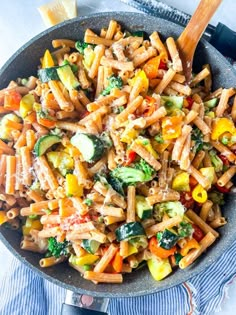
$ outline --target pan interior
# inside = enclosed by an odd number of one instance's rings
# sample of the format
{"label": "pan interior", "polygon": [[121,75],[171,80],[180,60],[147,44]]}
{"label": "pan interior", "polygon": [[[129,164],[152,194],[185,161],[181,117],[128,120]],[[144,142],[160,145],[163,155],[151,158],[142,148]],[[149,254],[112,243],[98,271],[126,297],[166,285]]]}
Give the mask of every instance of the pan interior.
{"label": "pan interior", "polygon": [[[120,285],[95,285],[91,282],[85,280],[74,270],[65,263],[49,268],[41,269],[38,262],[41,256],[37,254],[23,251],[19,247],[21,235],[17,233],[0,227],[0,237],[5,244],[20,260],[42,276],[51,281],[63,287],[80,293],[84,293],[96,296],[117,297],[129,297],[152,293],[166,289],[176,285],[192,277],[202,271],[215,261],[232,242],[236,237],[236,230],[234,224],[236,222],[235,201],[235,196],[231,195],[224,208],[224,213],[229,223],[220,229],[221,238],[191,267],[184,271],[178,270],[161,282],[157,282],[152,279],[147,269],[145,268],[124,276],[124,283]],[[85,29],[90,28],[97,32],[108,24],[111,19],[115,19],[122,25],[124,29],[131,31],[143,30],[150,34],[154,31],[158,31],[165,39],[169,36],[176,38],[183,31],[181,27],[170,22],[160,19],[141,14],[133,13],[125,13],[105,13],[71,20],[50,29],[42,33],[31,40],[14,54],[0,71],[0,88],[4,88],[10,80],[14,80],[18,77],[26,77],[36,73],[39,60],[46,48],[51,47],[51,40],[58,38],[82,39]],[[222,86],[227,88],[233,86],[236,81],[236,75],[227,61],[210,45],[203,40],[198,46],[193,67],[195,72],[200,71],[203,64],[209,63],[212,68],[214,89]]]}

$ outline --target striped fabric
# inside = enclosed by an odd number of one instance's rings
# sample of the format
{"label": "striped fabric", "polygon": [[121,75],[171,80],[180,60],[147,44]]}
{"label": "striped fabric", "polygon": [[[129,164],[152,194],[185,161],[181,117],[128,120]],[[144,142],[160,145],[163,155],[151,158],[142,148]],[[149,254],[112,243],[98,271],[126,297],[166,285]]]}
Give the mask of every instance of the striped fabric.
{"label": "striped fabric", "polygon": [[[224,296],[224,291],[226,287],[232,280],[236,273],[236,240],[235,243],[222,255],[220,259],[204,272],[183,284],[162,292],[156,294],[129,299],[112,299],[109,304],[108,312],[112,315],[192,315],[198,314],[203,315],[212,314],[220,305]],[[65,298],[65,290],[39,277],[12,256],[9,269],[0,279],[0,315],[59,315],[61,306]]]}

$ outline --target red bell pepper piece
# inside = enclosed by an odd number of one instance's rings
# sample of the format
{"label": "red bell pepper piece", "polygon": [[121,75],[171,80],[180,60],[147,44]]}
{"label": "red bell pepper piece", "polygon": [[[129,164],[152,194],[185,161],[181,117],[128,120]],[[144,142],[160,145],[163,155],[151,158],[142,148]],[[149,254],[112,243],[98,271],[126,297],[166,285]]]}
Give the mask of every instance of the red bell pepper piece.
{"label": "red bell pepper piece", "polygon": [[203,232],[197,225],[193,224],[192,225],[192,226],[194,230],[193,234],[193,238],[198,242],[199,242],[204,238],[204,234]]}
{"label": "red bell pepper piece", "polygon": [[127,156],[127,161],[125,163],[126,166],[130,165],[135,159],[137,155],[135,151],[128,151]]}
{"label": "red bell pepper piece", "polygon": [[4,108],[8,109],[9,110],[16,111],[14,110],[19,110],[20,104],[20,102],[22,98],[21,94],[18,92],[13,90],[11,91],[7,91],[4,97]]}
{"label": "red bell pepper piece", "polygon": [[225,166],[229,166],[230,164],[230,163],[226,156],[225,156],[221,154],[218,155],[218,156],[222,161]]}
{"label": "red bell pepper piece", "polygon": [[187,209],[192,208],[193,208],[195,202],[192,196],[192,192],[191,191],[189,192],[181,192],[180,195],[180,201]]}
{"label": "red bell pepper piece", "polygon": [[168,70],[167,63],[166,63],[162,60],[160,60],[159,67],[159,69],[164,70]]}
{"label": "red bell pepper piece", "polygon": [[222,187],[217,184],[215,184],[215,186],[219,192],[224,193],[229,193],[230,191],[230,189],[225,187],[225,186]]}
{"label": "red bell pepper piece", "polygon": [[194,101],[189,95],[187,98],[186,96],[186,100],[188,104],[188,106],[186,108],[190,110],[191,109],[194,102]]}

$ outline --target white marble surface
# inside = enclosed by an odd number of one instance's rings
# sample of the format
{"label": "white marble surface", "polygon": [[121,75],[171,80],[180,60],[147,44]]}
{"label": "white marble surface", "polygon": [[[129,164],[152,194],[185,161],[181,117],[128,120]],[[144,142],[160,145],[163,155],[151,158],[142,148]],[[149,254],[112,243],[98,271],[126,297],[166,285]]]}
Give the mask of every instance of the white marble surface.
{"label": "white marble surface", "polygon": [[[12,0],[8,1],[0,1],[0,40],[1,44],[0,53],[0,68],[12,54],[27,41],[45,29],[45,27],[36,8],[41,5],[48,2],[50,0],[38,0],[34,1],[30,0]],[[122,3],[118,0],[78,0],[78,10],[80,16],[96,12],[115,11],[138,11]],[[232,0],[224,0],[220,7],[220,8],[213,18],[211,23],[215,25],[219,22],[225,23],[228,26],[236,31],[236,23],[235,19],[236,5],[236,1]],[[236,280],[230,286],[220,309],[214,314],[231,315],[235,314],[236,304]],[[193,12],[199,1],[195,0],[188,1],[184,0],[162,0],[166,3],[186,12],[191,14]],[[8,271],[8,267],[12,256],[6,248],[0,243],[0,262],[1,260],[0,275],[1,275]]]}

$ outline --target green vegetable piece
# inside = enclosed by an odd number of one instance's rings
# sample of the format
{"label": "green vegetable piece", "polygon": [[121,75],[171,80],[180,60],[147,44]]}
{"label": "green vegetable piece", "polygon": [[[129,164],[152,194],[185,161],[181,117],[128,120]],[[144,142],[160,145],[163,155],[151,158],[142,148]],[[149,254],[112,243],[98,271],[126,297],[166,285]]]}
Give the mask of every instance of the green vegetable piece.
{"label": "green vegetable piece", "polygon": [[151,217],[152,215],[153,208],[149,205],[144,196],[136,195],[135,200],[136,212],[137,214],[140,219],[147,219]]}
{"label": "green vegetable piece", "polygon": [[80,54],[84,55],[84,52],[85,48],[89,47],[89,46],[93,47],[97,46],[95,45],[86,43],[82,40],[78,40],[75,44],[75,47]]}
{"label": "green vegetable piece", "polygon": [[178,229],[178,235],[183,238],[191,236],[194,230],[193,229],[192,225],[190,223],[186,222],[182,221],[184,222],[180,222]]}
{"label": "green vegetable piece", "polygon": [[172,229],[165,229],[161,236],[159,234],[158,237],[158,242],[159,246],[163,248],[168,250],[172,248],[176,243],[179,239],[179,237],[177,233]]}
{"label": "green vegetable piece", "polygon": [[121,77],[113,75],[109,77],[108,80],[109,83],[106,89],[104,89],[101,93],[101,95],[105,96],[109,94],[110,94],[111,90],[115,88],[120,89],[121,89],[123,85],[123,81],[122,81]]}
{"label": "green vegetable piece", "polygon": [[176,265],[179,265],[180,260],[184,257],[180,254],[178,253],[176,253],[174,254],[175,260]]}
{"label": "green vegetable piece", "polygon": [[147,248],[148,246],[148,241],[146,236],[138,236],[140,237],[136,237],[129,239],[129,243],[137,249],[141,247],[143,248]]}
{"label": "green vegetable piece", "polygon": [[223,162],[218,156],[216,151],[215,150],[211,150],[208,152],[213,166],[214,166],[216,172],[221,172],[223,169]]}
{"label": "green vegetable piece", "polygon": [[60,142],[61,140],[61,138],[55,135],[45,135],[38,139],[34,147],[34,151],[37,157],[42,156],[49,148],[55,144]]}
{"label": "green vegetable piece", "polygon": [[88,198],[87,197],[84,201],[85,204],[89,206],[91,206],[93,204],[93,200]]}
{"label": "green vegetable piece", "polygon": [[161,96],[161,103],[165,106],[168,115],[171,114],[177,110],[177,111],[182,109],[183,105],[184,97],[180,96]]}
{"label": "green vegetable piece", "polygon": [[124,184],[128,185],[136,183],[145,181],[145,174],[143,171],[130,167],[118,167],[111,172],[111,176],[114,178],[116,178],[123,182]]}
{"label": "green vegetable piece", "polygon": [[70,63],[66,58],[62,63],[62,65],[69,65],[70,66],[73,73],[76,73],[78,70],[78,66],[72,63]]}
{"label": "green vegetable piece", "polygon": [[75,89],[80,86],[80,84],[78,80],[75,76],[70,66],[69,65],[65,65],[57,68],[57,73],[62,83],[63,83],[67,90],[71,90]]}
{"label": "green vegetable piece", "polygon": [[87,264],[83,266],[83,268],[85,271],[89,271],[92,270],[92,266]]}
{"label": "green vegetable piece", "polygon": [[130,240],[135,237],[137,237],[146,236],[145,231],[143,227],[140,222],[130,222],[122,225],[118,228],[115,231],[116,237],[118,242],[120,242],[122,240]]}
{"label": "green vegetable piece", "polygon": [[107,180],[108,182],[114,190],[123,196],[125,195],[123,187],[123,183],[120,179],[110,175],[111,176],[108,176]]}
{"label": "green vegetable piece", "polygon": [[48,68],[39,69],[38,72],[38,77],[42,83],[45,83],[51,80],[59,80],[59,77],[57,71],[58,67],[50,67]]}
{"label": "green vegetable piece", "polygon": [[144,159],[140,159],[140,161],[139,162],[135,164],[135,168],[139,170],[143,171],[144,175],[145,173],[145,177],[144,181],[148,181],[151,180],[153,175],[154,175],[155,171]]}
{"label": "green vegetable piece", "polygon": [[210,100],[209,100],[205,102],[204,101],[204,106],[208,108],[209,109],[214,108],[218,103],[218,98],[214,98]]}
{"label": "green vegetable piece", "polygon": [[157,281],[159,281],[163,279],[167,276],[172,272],[172,269],[170,264],[168,258],[164,259],[160,259],[156,257],[152,257],[154,258],[148,260],[147,263],[149,270],[153,278]]}
{"label": "green vegetable piece", "polygon": [[220,191],[216,191],[214,190],[208,193],[208,199],[212,201],[214,204],[223,205],[224,205],[225,201],[224,200],[224,194],[219,192]]}
{"label": "green vegetable piece", "polygon": [[178,216],[183,217],[184,215],[185,209],[181,202],[177,201],[169,201],[167,202],[163,202],[155,205],[155,209],[159,211],[162,214],[167,213],[169,217],[174,217],[178,215]]}
{"label": "green vegetable piece", "polygon": [[157,134],[154,138],[156,142],[157,141],[159,144],[163,144],[164,142],[164,140],[161,134]]}
{"label": "green vegetable piece", "polygon": [[69,252],[69,248],[68,248],[70,244],[69,242],[65,240],[64,242],[57,242],[56,238],[54,237],[50,237],[48,240],[48,251],[50,252],[51,256],[58,258],[61,256],[67,255]]}
{"label": "green vegetable piece", "polygon": [[197,128],[193,128],[192,131],[191,135],[191,139],[194,140],[195,144],[194,149],[196,153],[203,149],[203,144],[204,146],[203,139],[203,135],[201,131],[196,127]]}
{"label": "green vegetable piece", "polygon": [[81,245],[88,253],[93,254],[98,250],[101,244],[97,241],[95,240],[91,240],[87,239],[82,241]]}
{"label": "green vegetable piece", "polygon": [[96,136],[92,134],[76,133],[71,139],[71,144],[78,148],[82,155],[84,160],[87,162],[94,162],[100,159],[102,156],[104,152],[104,145],[102,140]]}

